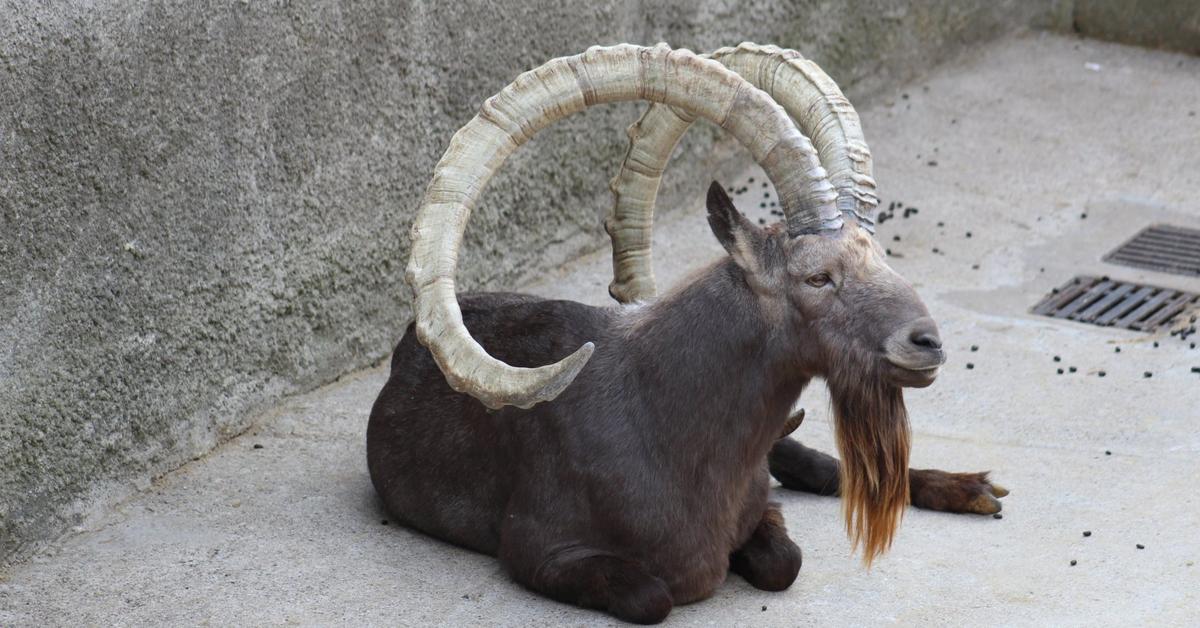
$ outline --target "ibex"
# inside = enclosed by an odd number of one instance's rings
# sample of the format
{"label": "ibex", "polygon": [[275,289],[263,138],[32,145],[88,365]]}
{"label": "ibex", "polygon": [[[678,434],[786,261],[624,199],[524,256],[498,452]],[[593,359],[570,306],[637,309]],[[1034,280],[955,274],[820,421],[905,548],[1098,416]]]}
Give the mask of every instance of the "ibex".
{"label": "ibex", "polygon": [[[868,562],[889,547],[906,504],[964,512],[995,512],[1005,491],[981,475],[908,470],[909,430],[901,388],[929,386],[945,360],[936,326],[913,289],[887,265],[868,218],[878,201],[856,115],[829,78],[794,52],[746,45],[703,58],[685,50],[620,45],[554,60],[523,75],[484,104],[479,114],[456,134],[433,176],[414,227],[408,279],[415,292],[415,320],[394,351],[390,377],[372,409],[367,438],[369,474],[388,511],[402,523],[444,540],[498,557],[516,581],[554,599],[606,611],[625,621],[660,622],[674,606],[709,597],[731,569],[762,590],[785,590],[799,574],[801,551],[787,536],[779,506],[769,501],[769,469],[786,487],[842,496],[848,533]],[[630,129],[634,144],[614,185],[619,202],[606,226],[614,239],[615,297],[637,303],[606,308],[509,293],[455,295],[454,271],[463,229],[481,190],[506,157],[536,131],[591,104],[640,99],[661,103]],[[741,142],[774,182],[787,220],[762,229],[741,215],[718,184],[707,195],[708,224],[728,254],[657,300],[646,262],[654,194],[670,149],[695,116],[717,123]],[[791,411],[805,387],[817,376],[829,383],[841,462],[781,436],[795,422]],[[797,111],[795,123],[772,95]]]}

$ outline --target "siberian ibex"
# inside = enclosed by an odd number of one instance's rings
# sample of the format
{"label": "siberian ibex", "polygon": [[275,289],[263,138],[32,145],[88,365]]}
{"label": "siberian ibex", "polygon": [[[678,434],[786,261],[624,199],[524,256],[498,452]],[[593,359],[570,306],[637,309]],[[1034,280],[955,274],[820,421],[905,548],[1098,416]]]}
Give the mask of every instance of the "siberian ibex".
{"label": "siberian ibex", "polygon": [[[389,512],[406,525],[468,548],[497,555],[516,581],[558,600],[604,610],[626,621],[660,622],[674,606],[708,597],[732,569],[760,589],[785,590],[797,576],[802,553],[787,536],[779,506],[768,502],[769,470],[787,487],[842,496],[848,532],[869,561],[888,548],[906,503],[961,512],[996,512],[1005,490],[987,483],[986,475],[907,470],[909,432],[901,388],[930,385],[944,359],[935,324],[911,286],[887,266],[868,219],[876,204],[869,157],[854,111],[826,75],[794,52],[748,45],[716,52],[712,61],[683,50],[620,45],[553,60],[523,75],[484,104],[479,114],[456,134],[436,169],[416,222],[407,278],[415,291],[415,319],[393,354],[391,376],[372,409],[367,441],[370,475]],[[454,271],[463,229],[482,188],[510,153],[541,128],[593,104],[642,99],[659,103],[630,130],[634,144],[614,185],[619,200],[607,227],[614,240],[614,297],[640,304],[603,308],[516,294],[455,295]],[[672,292],[656,300],[647,260],[654,192],[672,146],[696,116],[717,124],[738,139],[774,182],[787,221],[761,229],[740,215],[719,185],[710,186],[706,204],[713,233],[728,253]],[[801,391],[816,376],[829,383],[842,463],[781,436]]]}

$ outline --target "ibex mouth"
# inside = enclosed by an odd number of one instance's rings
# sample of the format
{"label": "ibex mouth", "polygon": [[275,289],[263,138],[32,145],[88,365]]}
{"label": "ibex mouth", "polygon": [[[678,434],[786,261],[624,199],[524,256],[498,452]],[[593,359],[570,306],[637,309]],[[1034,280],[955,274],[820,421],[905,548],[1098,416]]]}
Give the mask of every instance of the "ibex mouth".
{"label": "ibex mouth", "polygon": [[885,374],[890,383],[898,387],[921,388],[931,385],[937,377],[940,367],[944,362],[944,356],[939,356],[936,362],[923,364],[902,365],[888,358]]}

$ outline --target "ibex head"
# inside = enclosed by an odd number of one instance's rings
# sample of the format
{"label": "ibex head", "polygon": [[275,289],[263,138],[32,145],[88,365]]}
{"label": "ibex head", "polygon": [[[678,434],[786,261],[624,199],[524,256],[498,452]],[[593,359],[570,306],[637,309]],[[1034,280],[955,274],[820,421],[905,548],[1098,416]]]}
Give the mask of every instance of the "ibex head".
{"label": "ibex head", "polygon": [[759,297],[766,315],[803,342],[796,347],[796,367],[806,375],[828,377],[840,370],[853,369],[896,387],[925,387],[933,382],[944,358],[936,325],[911,285],[887,265],[883,249],[866,229],[851,223],[836,232],[792,235],[781,224],[760,228],[740,214],[719,184],[711,184],[707,198],[708,220],[719,241],[743,270],[747,281]]}

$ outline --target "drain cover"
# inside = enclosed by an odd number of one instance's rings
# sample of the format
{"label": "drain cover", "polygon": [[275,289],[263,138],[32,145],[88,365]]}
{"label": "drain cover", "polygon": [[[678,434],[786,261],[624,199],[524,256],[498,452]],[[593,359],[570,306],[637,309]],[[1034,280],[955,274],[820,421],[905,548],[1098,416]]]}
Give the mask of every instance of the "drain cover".
{"label": "drain cover", "polygon": [[1200,276],[1200,230],[1192,229],[1169,225],[1154,225],[1144,229],[1131,239],[1104,257],[1104,261],[1161,272],[1194,276]]}
{"label": "drain cover", "polygon": [[1151,331],[1168,322],[1191,303],[1200,299],[1200,295],[1176,290],[1113,280],[1106,277],[1098,278],[1085,276],[1075,278],[1055,290],[1032,309],[1035,314],[1104,326],[1112,326],[1141,331]]}

